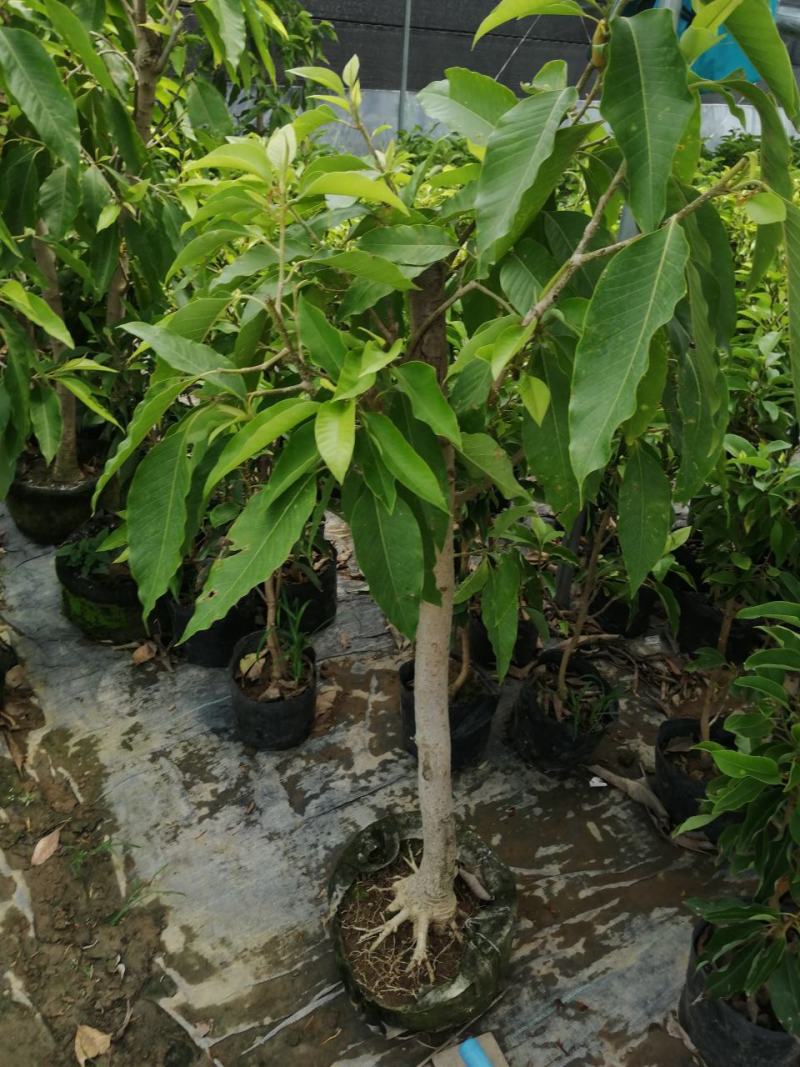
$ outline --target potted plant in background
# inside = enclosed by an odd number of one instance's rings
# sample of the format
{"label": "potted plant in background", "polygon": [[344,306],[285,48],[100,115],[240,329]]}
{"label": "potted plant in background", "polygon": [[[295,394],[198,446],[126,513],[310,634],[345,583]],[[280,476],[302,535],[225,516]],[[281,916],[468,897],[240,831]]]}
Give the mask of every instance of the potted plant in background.
{"label": "potted plant in background", "polygon": [[797,671],[800,648],[800,604],[776,601],[742,610],[743,620],[767,620],[759,627],[770,639],[770,647],[754,652],[745,664],[746,672],[733,685],[749,702],[726,719],[725,726],[734,741],[730,747],[707,741],[698,746],[712,758],[717,773],[697,814],[681,825],[679,832],[708,826],[722,817],[729,821],[719,839],[721,858],[729,864],[732,873],[757,882],[752,897],[688,902],[701,920],[694,933],[689,967],[680,1007],[680,1021],[710,1067],[733,1064],[794,1064],[800,1051],[800,954],[800,921],[797,898],[800,883],[798,809],[800,797],[800,752],[796,711]]}

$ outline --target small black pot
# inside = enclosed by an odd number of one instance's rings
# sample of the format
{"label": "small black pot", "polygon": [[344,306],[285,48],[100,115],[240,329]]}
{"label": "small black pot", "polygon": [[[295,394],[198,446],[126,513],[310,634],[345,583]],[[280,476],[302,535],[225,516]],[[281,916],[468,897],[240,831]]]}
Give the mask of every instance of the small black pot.
{"label": "small black pot", "polygon": [[[214,668],[228,667],[236,644],[253,631],[256,624],[255,613],[252,609],[252,601],[245,597],[221,619],[217,620],[207,629],[194,634],[178,647],[188,662],[196,665]],[[164,599],[163,608],[167,614],[166,623],[172,643],[177,644],[194,614],[195,604],[185,606],[170,596]]]}
{"label": "small black pot", "polygon": [[74,486],[63,486],[39,485],[19,479],[13,480],[6,499],[8,510],[19,531],[31,540],[41,545],[58,545],[84,524],[91,516],[91,502],[97,479],[90,478]]}
{"label": "small black pot", "polygon": [[[492,720],[499,700],[499,690],[473,669],[472,676],[482,684],[484,691],[480,696],[457,700],[449,706],[451,746],[451,764],[454,771],[479,763],[483,757],[490,736]],[[401,686],[401,705],[404,748],[417,758],[414,681],[415,665],[413,660],[400,665],[398,672]]]}
{"label": "small black pot", "polygon": [[300,631],[305,634],[313,634],[334,622],[337,610],[337,587],[338,573],[336,548],[326,541],[324,547],[328,557],[316,575],[319,582],[319,586],[309,579],[298,581],[282,580],[281,592],[294,614],[304,607],[299,624]]}
{"label": "small black pot", "polygon": [[397,1007],[387,1007],[357,983],[347,956],[339,923],[339,910],[346,894],[355,882],[380,870],[395,860],[404,841],[422,839],[420,819],[415,815],[386,817],[357,832],[336,861],[328,886],[333,941],[338,966],[351,999],[370,1024],[386,1024],[410,1031],[433,1031],[462,1025],[484,1012],[494,999],[510,957],[516,913],[516,888],[511,871],[476,834],[460,826],[457,832],[458,859],[460,864],[476,874],[493,898],[474,913],[465,927],[460,973],[449,983],[423,992],[414,1002]]}
{"label": "small black pot", "polygon": [[637,599],[632,611],[624,599],[609,598],[603,590],[599,591],[592,600],[590,612],[604,633],[619,634],[629,638],[639,637],[647,631],[651,614],[655,608],[658,598],[654,590],[644,585],[638,592]]}
{"label": "small black pot", "polygon": [[247,746],[262,750],[282,750],[297,746],[308,737],[314,722],[317,688],[317,675],[314,650],[309,648],[304,654],[312,669],[312,680],[306,688],[290,698],[267,701],[252,700],[242,690],[235,679],[239,662],[243,656],[256,651],[261,647],[264,639],[264,632],[259,630],[244,637],[236,644],[229,665],[229,686],[236,727],[236,737]]}
{"label": "small black pot", "polygon": [[[696,718],[674,718],[665,720],[659,727],[655,745],[655,763],[654,790],[667,811],[672,825],[677,826],[687,819],[699,813],[700,802],[706,797],[706,782],[693,779],[682,771],[680,767],[669,758],[666,747],[675,738],[687,738],[696,743],[700,741],[700,724]],[[720,816],[702,829],[707,837],[715,844],[724,829],[735,821],[736,816],[732,813]],[[734,738],[720,723],[716,722],[711,727],[711,738],[719,744],[732,744]]]}
{"label": "small black pot", "polygon": [[[488,670],[493,670],[496,665],[495,654],[485,625],[480,617],[471,615],[468,624],[468,633],[471,661]],[[520,619],[518,623],[518,632],[511,659],[512,665],[519,668],[527,667],[536,658],[539,639],[539,634],[533,622],[526,619]]]}
{"label": "small black pot", "polygon": [[[525,762],[567,770],[589,760],[610,724],[618,717],[618,701],[614,701],[606,708],[596,729],[587,733],[575,733],[569,722],[560,722],[550,716],[540,705],[538,697],[539,680],[532,675],[520,690],[512,710],[510,725],[510,739]],[[602,688],[605,694],[611,691],[609,685],[588,658],[573,654],[568,667],[568,674],[575,676],[591,676]],[[562,650],[544,650],[537,661],[557,667],[561,660]]]}
{"label": "small black pot", "polygon": [[[691,654],[704,647],[716,648],[719,640],[724,613],[699,592],[684,589],[677,594],[680,612],[677,640],[682,652]],[[734,619],[731,628],[725,657],[732,663],[741,664],[762,644],[762,636],[754,621]]]}
{"label": "small black pot", "polygon": [[72,568],[63,557],[56,555],[55,560],[56,574],[62,587],[62,608],[64,615],[88,637],[98,640],[109,640],[117,644],[125,644],[142,639],[146,633],[136,586],[132,578],[97,576],[84,576],[78,571]]}
{"label": "small black pot", "polygon": [[700,1053],[707,1067],[796,1067],[800,1060],[800,1041],[784,1031],[772,1031],[753,1023],[724,1000],[705,998],[705,973],[697,969],[697,944],[708,925],[702,921],[694,929],[686,979],[679,1005],[679,1021]]}

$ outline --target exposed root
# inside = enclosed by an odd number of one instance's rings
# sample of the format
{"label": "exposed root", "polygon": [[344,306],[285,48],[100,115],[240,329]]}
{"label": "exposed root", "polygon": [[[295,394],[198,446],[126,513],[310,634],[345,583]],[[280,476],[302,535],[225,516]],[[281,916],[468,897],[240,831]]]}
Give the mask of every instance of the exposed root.
{"label": "exposed root", "polygon": [[375,949],[407,922],[413,926],[414,950],[406,970],[410,971],[425,965],[432,977],[432,970],[428,956],[428,936],[431,929],[441,932],[449,929],[455,938],[460,934],[457,928],[457,904],[455,894],[451,893],[449,898],[438,901],[429,901],[420,890],[418,869],[415,864],[411,875],[398,879],[394,886],[394,898],[386,908],[393,916],[381,926],[365,934],[361,941],[373,939],[370,951]]}

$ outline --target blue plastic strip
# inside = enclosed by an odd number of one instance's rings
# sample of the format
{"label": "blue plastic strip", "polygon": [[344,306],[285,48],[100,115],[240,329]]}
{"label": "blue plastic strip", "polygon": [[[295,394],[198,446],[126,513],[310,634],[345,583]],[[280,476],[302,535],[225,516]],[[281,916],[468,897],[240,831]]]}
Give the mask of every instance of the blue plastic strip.
{"label": "blue plastic strip", "polygon": [[492,1067],[491,1062],[476,1039],[472,1038],[464,1042],[459,1048],[459,1052],[462,1060],[466,1067]]}

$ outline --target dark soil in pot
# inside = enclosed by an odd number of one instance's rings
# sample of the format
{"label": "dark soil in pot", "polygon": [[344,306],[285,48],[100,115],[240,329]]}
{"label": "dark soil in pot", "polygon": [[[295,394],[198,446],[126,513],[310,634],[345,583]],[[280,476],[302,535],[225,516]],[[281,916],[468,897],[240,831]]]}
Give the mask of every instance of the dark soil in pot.
{"label": "dark soil in pot", "polygon": [[236,644],[229,665],[230,678],[229,687],[237,738],[249,747],[264,750],[281,750],[297,746],[308,737],[314,722],[317,688],[317,674],[314,650],[309,647],[304,654],[304,675],[294,689],[272,699],[260,699],[268,688],[268,683],[263,679],[241,680],[240,675],[240,663],[243,658],[262,649],[264,642],[264,630],[259,630],[244,637]]}
{"label": "dark soil in pot", "polygon": [[[704,972],[697,970],[698,949],[710,929],[706,923],[700,923],[695,927],[685,983],[679,1005],[679,1021],[700,1053],[707,1067],[796,1067],[800,1060],[800,1042],[783,1030],[753,1023],[734,1003],[724,999],[704,998],[705,984]],[[761,1017],[763,1021],[778,1025],[767,1005]]]}
{"label": "dark soil in pot", "polygon": [[[713,764],[704,762],[699,752],[685,750],[685,746],[697,744],[700,739],[700,723],[695,718],[671,718],[661,723],[656,737],[654,789],[665,808],[674,827],[698,813],[700,802],[706,797],[706,785],[717,773]],[[723,815],[702,829],[713,843],[735,817]],[[731,743],[734,737],[723,728],[722,722],[714,722],[711,728],[711,739],[721,744]]]}
{"label": "dark soil in pot", "polygon": [[356,833],[335,864],[328,888],[332,919],[332,934],[338,966],[351,999],[370,1024],[381,1023],[413,1031],[431,1031],[462,1025],[485,1010],[495,997],[510,955],[516,911],[516,892],[512,874],[491,849],[471,831],[458,828],[458,864],[473,873],[492,898],[488,901],[479,901],[460,878],[453,885],[466,918],[460,920],[461,944],[450,934],[432,934],[429,943],[434,970],[433,983],[426,968],[409,973],[406,966],[413,945],[411,926],[404,926],[373,951],[360,941],[362,925],[377,926],[390,916],[385,912],[392,894],[373,892],[376,887],[388,888],[397,876],[409,873],[405,855],[421,857],[421,831],[418,816],[388,816]]}
{"label": "dark soil in pot", "polygon": [[97,565],[81,558],[81,546],[86,545],[94,535],[107,533],[111,527],[104,527],[102,518],[96,518],[72,535],[55,556],[56,574],[62,588],[62,609],[66,617],[88,637],[98,640],[109,640],[119,645],[142,639],[146,633],[136,585],[126,564],[101,561],[108,557],[113,557],[117,552],[106,553],[95,561]]}
{"label": "dark soil in pot", "polygon": [[[719,640],[723,617],[722,610],[718,608],[699,592],[684,589],[676,594],[680,608],[680,615],[677,638],[680,649],[683,653],[691,654],[704,647],[716,648]],[[740,664],[764,642],[755,622],[733,619],[725,657],[732,663]]]}
{"label": "dark soil in pot", "polygon": [[[468,624],[468,631],[470,654],[472,661],[479,666],[492,671],[496,665],[495,654],[485,626],[480,617],[471,615]],[[523,668],[529,665],[537,655],[539,643],[539,635],[535,625],[531,620],[520,618],[518,625],[518,632],[512,655],[511,663],[514,667]]]}
{"label": "dark soil in pot", "polygon": [[610,687],[589,659],[580,655],[571,656],[567,673],[567,683],[572,693],[572,706],[578,708],[578,717],[569,712],[560,720],[556,717],[553,696],[562,655],[561,650],[545,650],[538,658],[537,667],[520,690],[512,710],[509,731],[511,741],[525,762],[567,771],[590,759],[608,727],[618,716],[619,707]]}
{"label": "dark soil in pot", "polygon": [[622,597],[611,597],[601,589],[593,599],[589,611],[595,622],[602,632],[622,635],[628,638],[639,637],[647,631],[650,617],[657,605],[658,597],[654,590],[646,586],[640,589],[635,602],[631,605]]}
{"label": "dark soil in pot", "polygon": [[[473,668],[465,684],[450,703],[449,710],[452,770],[456,771],[480,762],[484,755],[491,731],[492,720],[499,700],[499,691],[495,685]],[[414,691],[414,661],[408,661],[399,667],[404,748],[416,758],[417,754]],[[451,681],[458,675],[461,663],[451,658]]]}
{"label": "dark soil in pot", "polygon": [[38,462],[22,461],[18,469],[17,476],[10,487],[6,500],[9,513],[20,532],[36,543],[46,545],[59,544],[86,523],[91,514],[91,502],[97,480],[97,476],[88,474],[72,485],[53,484],[42,460]]}
{"label": "dark soil in pot", "polygon": [[316,552],[310,567],[290,563],[284,570],[281,586],[281,594],[292,613],[302,612],[299,623],[300,632],[307,634],[315,633],[334,622],[337,609],[337,553],[334,546],[325,541],[322,551]]}

